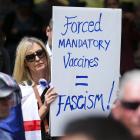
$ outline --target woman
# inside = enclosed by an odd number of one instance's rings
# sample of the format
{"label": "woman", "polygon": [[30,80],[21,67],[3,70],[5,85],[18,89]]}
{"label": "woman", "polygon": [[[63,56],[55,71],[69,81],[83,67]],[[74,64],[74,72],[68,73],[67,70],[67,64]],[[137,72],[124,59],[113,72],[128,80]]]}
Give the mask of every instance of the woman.
{"label": "woman", "polygon": [[54,90],[54,88],[48,88],[48,89],[45,93],[44,98],[44,102],[41,101],[43,95],[42,94],[44,90],[44,87],[39,84],[39,80],[43,78],[47,81],[50,81],[50,61],[49,56],[42,41],[36,38],[30,37],[26,37],[22,39],[17,48],[15,64],[13,76],[19,84],[22,92],[22,108],[23,114],[24,124],[26,139],[27,140],[35,139],[36,140],[41,140],[41,119],[42,121],[45,129],[47,132],[46,123],[46,114],[48,113],[50,104],[54,101],[57,96],[57,95]]}

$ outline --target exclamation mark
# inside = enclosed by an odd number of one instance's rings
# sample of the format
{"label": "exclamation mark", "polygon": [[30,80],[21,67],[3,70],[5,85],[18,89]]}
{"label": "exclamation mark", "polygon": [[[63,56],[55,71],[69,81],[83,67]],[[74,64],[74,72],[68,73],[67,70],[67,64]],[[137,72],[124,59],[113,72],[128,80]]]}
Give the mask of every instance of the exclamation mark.
{"label": "exclamation mark", "polygon": [[109,111],[110,107],[110,102],[112,95],[114,87],[114,85],[115,81],[113,81],[111,89],[109,96],[107,108]]}

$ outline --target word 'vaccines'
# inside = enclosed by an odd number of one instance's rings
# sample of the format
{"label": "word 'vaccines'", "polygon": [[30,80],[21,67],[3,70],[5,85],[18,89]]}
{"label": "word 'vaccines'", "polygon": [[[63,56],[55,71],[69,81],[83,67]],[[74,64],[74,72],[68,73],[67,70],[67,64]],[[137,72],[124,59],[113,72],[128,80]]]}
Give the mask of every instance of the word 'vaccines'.
{"label": "word 'vaccines'", "polygon": [[99,62],[99,58],[97,57],[88,58],[84,56],[80,57],[80,58],[72,56],[72,53],[68,52],[65,56],[63,56],[64,67],[67,68],[75,67],[79,68],[77,67],[82,68],[90,68],[97,67]]}

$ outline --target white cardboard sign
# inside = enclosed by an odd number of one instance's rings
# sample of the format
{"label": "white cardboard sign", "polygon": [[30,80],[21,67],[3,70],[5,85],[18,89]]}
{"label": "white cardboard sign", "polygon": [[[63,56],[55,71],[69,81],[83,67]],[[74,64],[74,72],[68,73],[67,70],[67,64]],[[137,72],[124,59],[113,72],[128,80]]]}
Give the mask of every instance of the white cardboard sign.
{"label": "white cardboard sign", "polygon": [[52,103],[50,110],[50,120],[51,122],[50,127],[52,136],[63,136],[63,129],[66,124],[73,119],[83,116],[100,114],[103,115],[108,115],[110,111],[111,106],[116,96],[116,92],[118,85],[119,78],[120,60],[121,33],[121,10],[119,9],[90,8],[71,7],[53,7],[53,40],[52,73],[52,83],[58,93],[58,97],[54,103]]}

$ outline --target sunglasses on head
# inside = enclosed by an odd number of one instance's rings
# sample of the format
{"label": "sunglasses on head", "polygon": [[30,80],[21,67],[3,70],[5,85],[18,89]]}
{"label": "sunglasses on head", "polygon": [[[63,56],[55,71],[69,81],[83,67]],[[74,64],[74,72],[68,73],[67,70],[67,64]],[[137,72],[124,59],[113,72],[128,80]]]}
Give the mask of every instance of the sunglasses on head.
{"label": "sunglasses on head", "polygon": [[36,56],[41,59],[41,58],[45,57],[45,51],[43,49],[39,49],[41,50],[38,50],[35,52],[31,54],[25,56],[25,60],[28,62],[34,62],[36,60]]}
{"label": "sunglasses on head", "polygon": [[131,110],[135,110],[140,106],[140,102],[130,102],[122,101],[121,103],[124,108]]}

